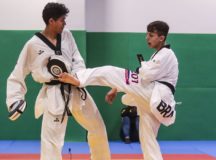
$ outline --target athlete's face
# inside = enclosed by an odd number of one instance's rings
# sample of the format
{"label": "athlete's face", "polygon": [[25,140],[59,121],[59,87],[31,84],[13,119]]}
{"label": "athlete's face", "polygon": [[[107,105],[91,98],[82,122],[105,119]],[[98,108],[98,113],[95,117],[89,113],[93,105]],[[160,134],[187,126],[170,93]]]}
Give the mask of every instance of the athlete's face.
{"label": "athlete's face", "polygon": [[157,32],[147,32],[146,36],[146,40],[148,45],[150,48],[154,48],[154,49],[158,50],[163,46],[165,38],[165,36],[161,35],[159,36]]}
{"label": "athlete's face", "polygon": [[56,20],[52,19],[51,26],[52,24],[53,31],[57,33],[57,34],[62,32],[64,28],[65,24],[66,26],[65,18],[66,20],[66,16],[62,16],[60,17]]}

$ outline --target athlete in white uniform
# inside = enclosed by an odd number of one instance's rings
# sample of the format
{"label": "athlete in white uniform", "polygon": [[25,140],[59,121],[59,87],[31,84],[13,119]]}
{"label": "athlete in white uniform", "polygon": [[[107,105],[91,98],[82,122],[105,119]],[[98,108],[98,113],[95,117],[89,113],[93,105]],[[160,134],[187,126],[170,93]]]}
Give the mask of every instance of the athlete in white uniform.
{"label": "athlete in white uniform", "polygon": [[175,119],[175,105],[174,94],[178,76],[178,61],[173,51],[169,47],[169,45],[165,45],[166,37],[168,33],[169,27],[165,22],[160,21],[156,21],[149,24],[147,28],[147,34],[146,39],[150,48],[156,49],[156,52],[154,53],[149,61],[142,61],[139,69],[139,73],[134,72],[124,69],[112,66],[105,66],[96,68],[81,70],[76,73],[76,77],[66,73],[60,74],[59,80],[65,82],[70,83],[76,86],[83,87],[90,85],[108,86],[113,88],[108,95],[108,100],[110,95],[112,101],[117,91],[127,93],[122,98],[122,102],[126,105],[138,106],[138,113],[140,117],[139,134],[142,149],[145,160],[161,160],[163,159],[161,154],[159,145],[156,139],[159,128],[161,123],[168,126],[174,123]]}
{"label": "athlete in white uniform", "polygon": [[[47,65],[50,59],[55,58],[60,59],[65,63],[68,73],[76,73],[77,71],[85,69],[84,61],[80,54],[74,39],[70,31],[65,29],[64,30],[66,16],[69,11],[63,4],[57,3],[48,3],[43,10],[43,18],[46,24],[46,28],[42,32],[35,35],[26,43],[21,53],[14,69],[7,80],[7,104],[9,111],[11,110],[10,106],[15,102],[21,100],[25,100],[25,96],[27,89],[25,82],[26,76],[31,73],[34,80],[39,83],[44,84],[38,95],[35,105],[35,117],[38,118],[43,114],[41,137],[41,160],[62,160],[61,150],[63,146],[68,116],[63,116],[67,107],[79,124],[88,131],[88,143],[90,148],[91,160],[110,160],[111,158],[107,136],[106,129],[102,118],[92,98],[88,92],[83,90],[78,90],[77,87],[71,87],[70,95],[65,97],[70,97],[69,102],[66,103],[62,95],[68,95],[68,93],[63,89],[64,94],[62,94],[60,88],[61,86],[47,69]],[[58,44],[60,48],[58,51]],[[54,73],[55,71],[55,65],[54,67]],[[53,85],[52,82],[56,82]]]}

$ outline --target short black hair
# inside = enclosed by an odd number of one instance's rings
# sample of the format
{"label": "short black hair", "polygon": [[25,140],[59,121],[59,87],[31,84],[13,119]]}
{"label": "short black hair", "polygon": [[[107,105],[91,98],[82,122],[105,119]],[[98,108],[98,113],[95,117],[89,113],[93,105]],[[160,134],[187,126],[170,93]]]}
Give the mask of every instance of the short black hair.
{"label": "short black hair", "polygon": [[69,10],[64,4],[51,2],[49,3],[47,3],[43,10],[42,15],[43,19],[46,24],[47,25],[48,25],[49,19],[52,18],[55,20],[56,20],[62,16],[67,15],[69,12]]}
{"label": "short black hair", "polygon": [[153,21],[155,22],[151,22],[147,27],[147,31],[150,32],[157,32],[159,36],[163,35],[165,36],[165,40],[169,31],[169,27],[167,23],[162,21]]}

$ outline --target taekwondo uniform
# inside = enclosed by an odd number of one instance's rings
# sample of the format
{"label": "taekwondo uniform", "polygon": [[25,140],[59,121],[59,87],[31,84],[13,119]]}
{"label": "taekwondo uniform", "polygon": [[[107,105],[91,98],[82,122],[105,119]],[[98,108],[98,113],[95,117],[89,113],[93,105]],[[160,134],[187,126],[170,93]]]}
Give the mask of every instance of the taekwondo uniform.
{"label": "taekwondo uniform", "polygon": [[[61,35],[60,48],[63,55],[56,55],[55,50],[55,46],[48,42],[46,43],[39,38],[36,34],[27,42],[22,50],[16,65],[9,77],[7,81],[7,98],[6,102],[8,107],[15,102],[19,100],[25,100],[25,95],[27,91],[27,87],[25,81],[26,76],[31,73],[33,80],[44,85],[40,90],[35,103],[35,117],[38,118],[43,114],[41,137],[41,160],[61,160],[62,158],[61,153],[63,145],[68,118],[67,116],[63,117],[63,114],[65,110],[65,100],[61,93],[60,84],[50,85],[48,83],[56,79],[48,72],[47,65],[50,59],[54,57],[59,57],[64,62],[68,72],[71,73],[75,73],[80,70],[85,68],[84,61],[80,54],[73,37],[69,30],[64,29]],[[90,149],[92,160],[111,160],[106,130],[103,120],[90,94],[86,91],[86,95],[85,99],[81,99],[81,92],[76,87],[72,87],[71,92],[67,93],[69,98],[68,105],[69,110],[80,125],[88,131],[88,142]]]}
{"label": "taekwondo uniform", "polygon": [[178,62],[176,57],[173,51],[168,47],[170,46],[165,46],[153,55],[149,61],[145,61],[141,62],[141,66],[139,69],[139,74],[128,70],[112,66],[106,66],[89,69],[81,70],[76,73],[76,75],[80,82],[80,87],[84,87],[89,85],[108,86],[113,88],[117,88],[118,92],[123,92],[127,93],[122,97],[122,102],[126,105],[137,106],[140,119],[139,130],[139,134],[141,145],[144,155],[145,160],[161,160],[163,159],[161,154],[159,145],[156,139],[159,128],[161,123],[168,126],[174,123],[176,114],[175,107],[174,93],[178,77]]}

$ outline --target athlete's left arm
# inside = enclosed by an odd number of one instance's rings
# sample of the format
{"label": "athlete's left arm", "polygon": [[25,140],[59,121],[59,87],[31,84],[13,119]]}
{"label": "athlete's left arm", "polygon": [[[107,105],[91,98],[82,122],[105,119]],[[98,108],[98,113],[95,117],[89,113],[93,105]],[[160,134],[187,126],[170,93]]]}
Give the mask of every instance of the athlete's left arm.
{"label": "athlete's left arm", "polygon": [[72,67],[73,73],[77,72],[78,71],[86,68],[85,63],[80,53],[74,38],[71,32],[69,30],[68,32],[68,38],[70,46],[71,53],[70,56],[71,54]]}

